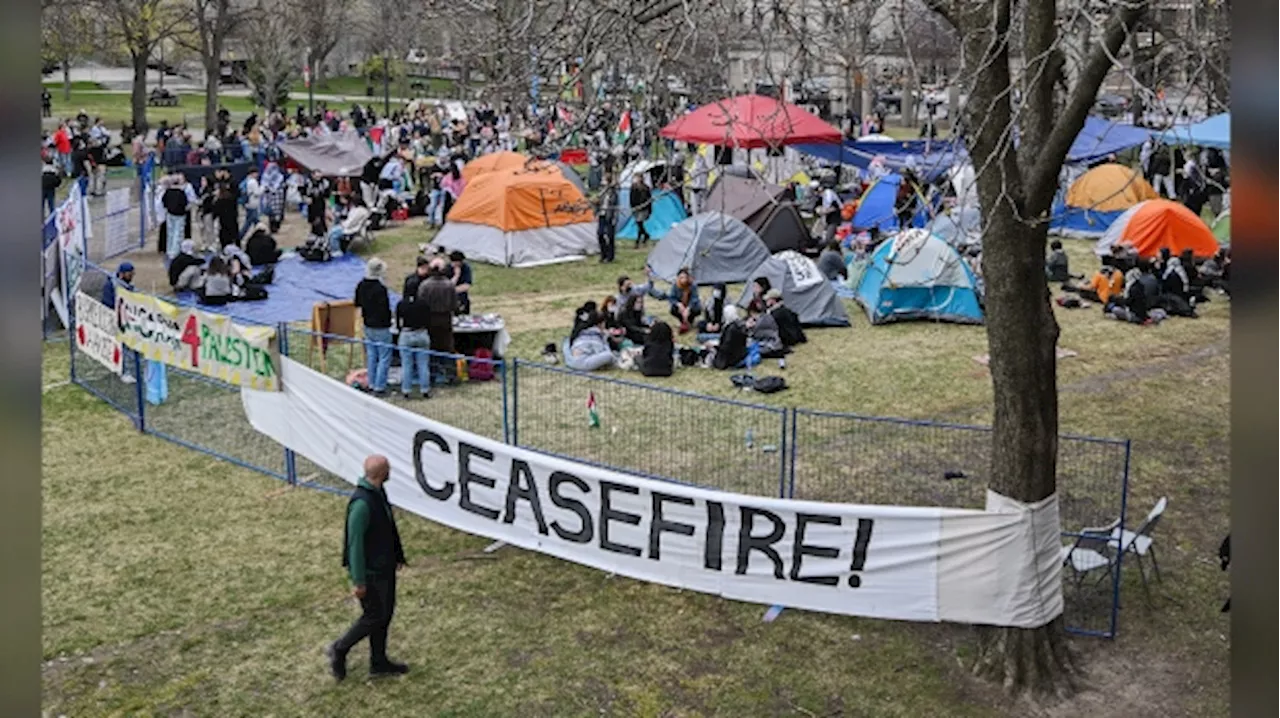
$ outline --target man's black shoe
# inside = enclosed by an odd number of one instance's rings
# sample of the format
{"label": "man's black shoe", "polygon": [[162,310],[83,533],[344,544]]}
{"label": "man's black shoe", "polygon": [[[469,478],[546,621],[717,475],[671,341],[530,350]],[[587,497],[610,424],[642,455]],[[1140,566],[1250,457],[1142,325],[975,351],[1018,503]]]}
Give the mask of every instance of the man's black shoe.
{"label": "man's black shoe", "polygon": [[388,660],[386,662],[371,666],[369,673],[371,677],[402,675],[409,671],[409,667],[405,664]]}
{"label": "man's black shoe", "polygon": [[331,672],[337,681],[343,681],[347,674],[346,659],[346,655],[339,653],[332,643],[325,648],[325,654],[328,658]]}

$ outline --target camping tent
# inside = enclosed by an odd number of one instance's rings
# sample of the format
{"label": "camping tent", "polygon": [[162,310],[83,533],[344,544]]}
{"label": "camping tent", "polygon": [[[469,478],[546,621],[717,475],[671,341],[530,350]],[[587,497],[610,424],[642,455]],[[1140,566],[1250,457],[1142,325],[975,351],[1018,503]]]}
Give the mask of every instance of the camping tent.
{"label": "camping tent", "polygon": [[1168,144],[1175,145],[1181,144],[1215,148],[1226,150],[1230,150],[1230,113],[1223,113],[1194,124],[1183,126],[1178,126],[1157,134],[1158,139]]}
{"label": "camping tent", "polygon": [[[850,326],[846,310],[831,284],[818,270],[816,264],[805,256],[793,251],[785,251],[768,258],[748,274],[749,279],[764,277],[768,279],[772,287],[781,289],[784,304],[798,315],[801,323],[807,326]],[[737,303],[745,308],[752,298],[752,287],[749,282]]]}
{"label": "camping tent", "polygon": [[1222,212],[1215,220],[1211,228],[1214,235],[1220,245],[1226,246],[1230,244],[1231,236],[1231,215],[1230,208]]}
{"label": "camping tent", "polygon": [[1094,250],[1100,256],[1110,253],[1112,246],[1120,243],[1131,244],[1141,258],[1154,258],[1162,248],[1167,248],[1176,256],[1186,249],[1191,249],[1197,259],[1212,257],[1220,247],[1213,233],[1201,218],[1193,213],[1179,202],[1161,199],[1155,199],[1142,202],[1125,211],[1098,240]]}
{"label": "camping tent", "polygon": [[[663,190],[652,193],[650,216],[644,224],[651,239],[663,239],[674,224],[683,220],[688,216],[680,199],[672,190]],[[616,236],[625,239],[638,239],[638,227],[634,216],[629,215]]]}
{"label": "camping tent", "polygon": [[550,165],[557,167],[564,177],[574,184],[585,197],[586,187],[578,173],[565,163],[542,160],[515,152],[501,151],[483,155],[465,164],[461,172],[464,179],[468,182],[485,173],[497,171],[509,171],[539,168]]}
{"label": "camping tent", "polygon": [[1142,176],[1139,170],[1112,163],[1100,165],[1086,172],[1071,184],[1063,200],[1055,204],[1050,221],[1050,231],[1069,236],[1098,237],[1129,208],[1140,202],[1158,198],[1156,191]]}
{"label": "camping tent", "polygon": [[710,211],[690,217],[672,227],[663,240],[654,246],[646,262],[657,277],[665,281],[673,282],[680,267],[689,267],[698,284],[735,283],[744,282],[751,278],[751,272],[771,257],[769,251],[757,235],[741,221],[722,212]]}
{"label": "camping tent", "polygon": [[901,320],[922,319],[980,324],[984,321],[976,287],[976,278],[955,249],[941,239],[922,229],[909,229],[884,242],[876,249],[855,292],[856,299],[866,309],[871,324],[882,324]]}
{"label": "camping tent", "polygon": [[810,143],[840,143],[842,135],[839,130],[799,106],[761,95],[749,94],[732,97],[709,103],[690,113],[678,117],[660,130],[659,135],[665,138],[695,143],[751,149]]}
{"label": "camping tent", "polygon": [[353,130],[347,130],[323,135],[287,140],[279,144],[281,151],[299,165],[310,171],[320,171],[323,175],[331,177],[355,177],[361,174],[366,163],[374,156],[368,143]]}
{"label": "camping tent", "polygon": [[633,178],[638,174],[643,176],[647,185],[652,189],[656,186],[651,173],[656,169],[665,168],[666,160],[636,160],[627,165],[620,174],[618,178],[618,217],[624,226],[631,216],[629,190],[633,183]]}
{"label": "camping tent", "polygon": [[598,251],[595,218],[583,194],[552,165],[539,168],[488,172],[478,176],[466,186],[432,245],[447,250],[460,250],[473,259],[508,266],[528,266],[575,259]]}
{"label": "camping tent", "polygon": [[1087,116],[1084,125],[1069,149],[1063,163],[1089,163],[1129,148],[1141,145],[1150,134],[1145,130],[1094,116]]}
{"label": "camping tent", "polygon": [[[890,173],[873,182],[862,195],[851,223],[854,230],[867,230],[877,228],[884,232],[893,232],[899,229],[897,217],[894,210],[898,189],[903,179],[901,175]],[[911,222],[913,227],[923,227],[934,214],[934,208],[924,196],[920,196],[917,211]]]}
{"label": "camping tent", "polygon": [[964,207],[958,206],[935,216],[925,227],[930,233],[942,239],[959,250],[972,245],[981,245],[982,220],[979,208],[972,206]]}
{"label": "camping tent", "polygon": [[703,204],[703,209],[725,213],[741,221],[758,234],[772,253],[788,250],[798,250],[809,244],[810,233],[794,204],[785,199],[785,188],[758,180],[745,178],[726,174],[717,178],[709,190]]}

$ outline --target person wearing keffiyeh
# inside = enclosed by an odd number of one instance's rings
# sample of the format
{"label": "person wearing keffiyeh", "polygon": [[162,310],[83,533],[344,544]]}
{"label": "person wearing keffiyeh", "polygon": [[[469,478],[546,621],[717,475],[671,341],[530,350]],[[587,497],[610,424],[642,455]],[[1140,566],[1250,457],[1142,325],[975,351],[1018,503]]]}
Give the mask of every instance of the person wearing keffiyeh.
{"label": "person wearing keffiyeh", "polygon": [[263,191],[262,200],[262,214],[268,218],[272,232],[278,231],[283,220],[286,203],[285,186],[286,181],[283,173],[276,162],[268,162],[265,166],[260,182]]}

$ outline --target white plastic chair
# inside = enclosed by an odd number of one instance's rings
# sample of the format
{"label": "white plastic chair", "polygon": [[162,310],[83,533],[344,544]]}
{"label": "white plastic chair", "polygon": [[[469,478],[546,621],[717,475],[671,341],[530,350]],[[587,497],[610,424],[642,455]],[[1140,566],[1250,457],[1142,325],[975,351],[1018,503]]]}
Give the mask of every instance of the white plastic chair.
{"label": "white plastic chair", "polygon": [[1137,531],[1122,530],[1118,525],[1111,530],[1109,544],[1113,548],[1126,554],[1132,554],[1136,560],[1145,591],[1150,599],[1150,593],[1145,570],[1143,564],[1143,559],[1149,557],[1157,580],[1162,582],[1155,551],[1153,533],[1167,505],[1167,497],[1160,497]]}
{"label": "white plastic chair", "polygon": [[1096,571],[1106,570],[1099,582],[1106,578],[1113,578],[1115,567],[1118,562],[1119,553],[1110,540],[1114,530],[1119,528],[1119,518],[1108,525],[1100,527],[1089,527],[1081,529],[1073,543],[1063,545],[1061,551],[1061,559],[1064,566],[1073,570],[1077,587],[1081,585],[1087,575]]}

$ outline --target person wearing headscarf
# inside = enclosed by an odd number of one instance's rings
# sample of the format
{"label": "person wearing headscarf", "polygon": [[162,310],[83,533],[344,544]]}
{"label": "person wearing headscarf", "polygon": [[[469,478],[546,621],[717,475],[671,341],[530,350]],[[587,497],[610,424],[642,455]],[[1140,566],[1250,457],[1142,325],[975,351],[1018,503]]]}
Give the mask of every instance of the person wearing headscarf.
{"label": "person wearing headscarf", "polygon": [[354,294],[354,304],[360,310],[364,326],[369,389],[377,396],[385,396],[392,351],[392,313],[386,281],[386,262],[374,256],[366,263],[365,276],[356,286]]}
{"label": "person wearing headscarf", "polygon": [[566,366],[577,371],[593,371],[612,365],[616,362],[616,357],[611,350],[605,328],[605,316],[597,310],[595,302],[588,302],[576,311],[574,324],[565,358]]}
{"label": "person wearing headscarf", "polygon": [[260,182],[262,189],[262,214],[268,218],[271,231],[274,232],[278,230],[283,221],[286,204],[286,178],[276,162],[267,162],[263,171]]}

